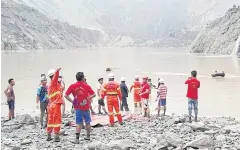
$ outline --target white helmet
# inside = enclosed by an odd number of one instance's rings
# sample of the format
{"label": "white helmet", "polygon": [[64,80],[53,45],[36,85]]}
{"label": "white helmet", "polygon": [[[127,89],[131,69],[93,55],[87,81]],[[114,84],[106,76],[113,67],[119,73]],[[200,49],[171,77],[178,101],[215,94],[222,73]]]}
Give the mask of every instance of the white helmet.
{"label": "white helmet", "polygon": [[160,78],[159,83],[164,83],[164,79],[162,78]]}
{"label": "white helmet", "polygon": [[136,74],[135,79],[139,79],[139,76],[137,75]]}
{"label": "white helmet", "polygon": [[121,76],[121,81],[126,81],[126,78],[122,77]]}
{"label": "white helmet", "polygon": [[109,79],[114,78],[115,78],[115,75],[113,73],[109,73],[108,76]]}
{"label": "white helmet", "polygon": [[48,71],[48,75],[49,77],[53,75],[55,75],[53,74],[57,71],[55,69],[51,69]]}

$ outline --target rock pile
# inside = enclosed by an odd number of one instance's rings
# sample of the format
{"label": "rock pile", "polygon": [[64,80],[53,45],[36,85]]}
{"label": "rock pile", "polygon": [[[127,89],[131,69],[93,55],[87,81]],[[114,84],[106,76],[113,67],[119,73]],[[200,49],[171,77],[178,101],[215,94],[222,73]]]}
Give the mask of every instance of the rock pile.
{"label": "rock pile", "polygon": [[[80,144],[76,145],[71,142],[75,137],[75,127],[67,126],[62,125],[61,134],[61,142],[57,143],[49,142],[46,141],[46,131],[40,128],[39,123],[35,123],[38,118],[27,115],[19,116],[10,121],[4,122],[2,117],[2,130],[1,134],[2,140],[2,149],[29,149],[33,150],[38,149],[57,149],[62,150],[81,149],[92,150],[96,149],[113,150],[125,150],[129,149],[134,150],[136,149],[141,150],[154,150],[183,149],[187,150],[198,149],[229,149],[236,150],[240,149],[240,123],[233,118],[222,117],[216,118],[200,118],[200,122],[188,123],[186,120],[185,116],[175,116],[175,115],[158,118],[153,118],[149,121],[128,120],[124,126],[117,125],[113,128],[107,127],[93,128],[91,135],[91,141],[85,141],[83,138],[87,132],[84,129],[81,133],[81,139]],[[71,115],[66,115],[69,117],[63,118],[63,122],[66,122],[72,119]]]}
{"label": "rock pile", "polygon": [[238,38],[240,35],[240,7],[238,6],[239,7],[234,6],[234,7],[228,10],[224,16],[218,19],[217,19],[209,24],[201,31],[193,42],[190,48],[190,52],[197,53],[203,53],[222,54],[229,54],[227,55],[233,54],[237,54],[236,49],[237,51],[236,45]]}
{"label": "rock pile", "polygon": [[1,3],[2,7],[1,14],[1,50],[22,50],[51,49],[64,49],[68,48],[70,49],[86,47],[96,47],[100,46],[103,42],[103,35],[100,31],[81,28],[77,28],[66,23],[51,19],[44,15],[38,11],[28,6],[21,4],[19,4],[11,0],[2,0]]}

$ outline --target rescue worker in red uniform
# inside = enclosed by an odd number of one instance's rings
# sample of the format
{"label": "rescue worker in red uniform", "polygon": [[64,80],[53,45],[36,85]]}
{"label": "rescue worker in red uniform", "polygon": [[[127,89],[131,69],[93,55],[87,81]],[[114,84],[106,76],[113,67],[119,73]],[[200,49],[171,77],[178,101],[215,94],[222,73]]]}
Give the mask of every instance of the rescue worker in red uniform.
{"label": "rescue worker in red uniform", "polygon": [[[130,88],[130,91],[131,93],[133,88],[134,92],[133,90],[134,97],[134,101],[135,111],[137,114],[140,110],[140,115],[142,112],[142,105],[141,98],[139,94],[141,87],[141,82],[139,80],[139,76],[135,76],[135,80],[133,84],[132,84]],[[139,104],[139,108],[138,106]]]}
{"label": "rescue worker in red uniform", "polygon": [[48,109],[48,114],[47,133],[47,141],[48,141],[52,140],[51,135],[51,134],[53,130],[55,134],[55,138],[54,141],[56,142],[60,142],[59,133],[62,121],[61,110],[61,106],[63,102],[62,92],[62,88],[59,82],[58,81],[59,76],[59,72],[61,69],[62,68],[57,68],[57,70],[52,69],[48,71],[48,76],[50,77],[51,81],[48,87],[48,95],[49,101],[47,111]]}
{"label": "rescue worker in red uniform", "polygon": [[114,116],[113,109],[115,109],[116,115],[121,126],[122,124],[123,126],[123,122],[121,114],[119,108],[119,101],[121,101],[122,97],[122,96],[119,84],[116,82],[114,80],[115,77],[113,73],[110,73],[108,76],[109,81],[108,82],[104,84],[102,91],[102,96],[101,94],[102,99],[104,99],[106,95],[107,99],[107,102],[109,118],[109,122],[110,122],[109,126],[112,127],[114,126]]}

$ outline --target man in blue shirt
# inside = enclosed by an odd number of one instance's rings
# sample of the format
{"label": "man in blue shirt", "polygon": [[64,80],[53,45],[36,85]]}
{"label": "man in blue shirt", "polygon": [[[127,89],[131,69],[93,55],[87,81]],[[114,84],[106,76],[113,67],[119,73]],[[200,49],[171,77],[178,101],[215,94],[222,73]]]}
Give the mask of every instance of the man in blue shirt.
{"label": "man in blue shirt", "polygon": [[[38,109],[38,104],[40,101],[40,117],[41,129],[46,127],[46,123],[44,127],[43,126],[43,119],[45,112],[46,110],[47,112],[48,98],[47,85],[47,81],[46,77],[42,77],[41,80],[41,84],[37,89],[37,95],[36,99],[37,107]],[[46,117],[46,121],[48,120],[47,118],[47,114]]]}

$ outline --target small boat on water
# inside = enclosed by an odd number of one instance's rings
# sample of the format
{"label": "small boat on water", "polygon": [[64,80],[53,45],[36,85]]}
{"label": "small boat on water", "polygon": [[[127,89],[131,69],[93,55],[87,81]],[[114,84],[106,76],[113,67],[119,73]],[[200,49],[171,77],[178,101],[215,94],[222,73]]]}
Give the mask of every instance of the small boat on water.
{"label": "small boat on water", "polygon": [[218,73],[216,70],[215,73],[210,75],[213,77],[225,77],[225,73],[223,72]]}

